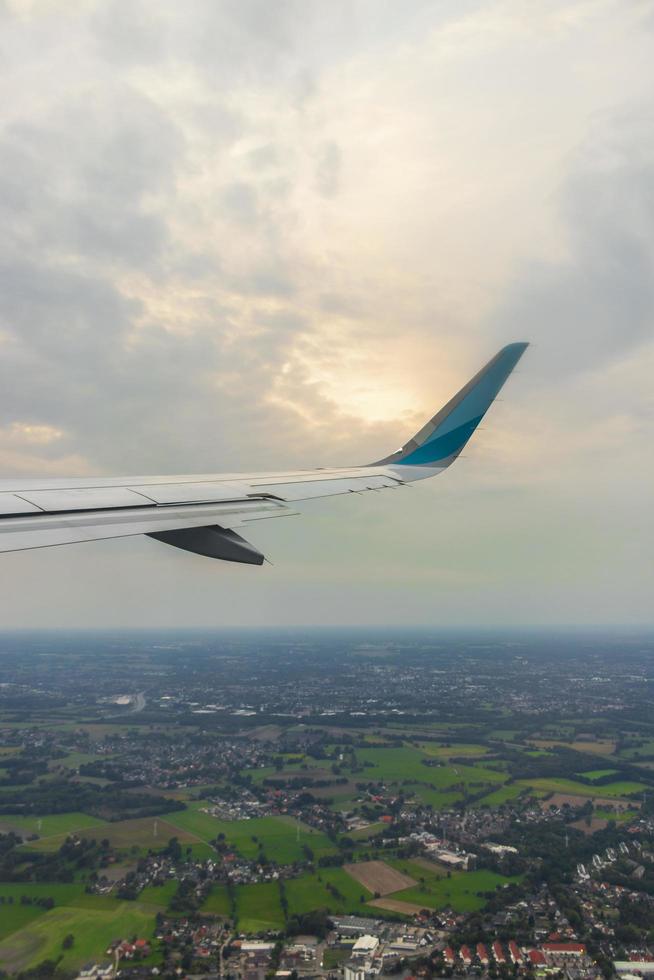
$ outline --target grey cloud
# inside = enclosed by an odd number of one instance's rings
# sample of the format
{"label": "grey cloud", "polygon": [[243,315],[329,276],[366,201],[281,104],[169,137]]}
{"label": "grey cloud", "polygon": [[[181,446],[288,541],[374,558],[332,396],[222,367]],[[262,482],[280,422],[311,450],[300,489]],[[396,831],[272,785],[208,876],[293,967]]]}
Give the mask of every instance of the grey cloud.
{"label": "grey cloud", "polygon": [[282,408],[263,412],[261,406],[304,321],[294,314],[263,314],[253,322],[257,336],[235,334],[229,310],[213,303],[192,334],[174,334],[155,322],[133,334],[134,318],[141,313],[140,306],[125,298],[104,278],[28,262],[0,268],[0,327],[7,338],[0,361],[0,427],[15,421],[42,420],[69,433],[69,440],[58,443],[59,450],[83,452],[97,470],[144,472],[203,471],[273,466],[282,429],[302,435],[297,420]]}
{"label": "grey cloud", "polygon": [[166,29],[167,25],[162,15],[164,4],[125,3],[120,0],[104,0],[96,6],[91,18],[90,27],[97,44],[99,53],[107,59],[120,65],[142,64],[160,60],[166,52],[170,38]]}
{"label": "grey cloud", "polygon": [[278,147],[271,143],[267,143],[249,152],[247,159],[253,170],[259,172],[271,168],[275,168],[279,165],[280,157]]}
{"label": "grey cloud", "polygon": [[128,329],[130,318],[139,308],[139,304],[126,300],[105,280],[29,261],[0,264],[0,315],[4,330],[13,335],[24,349],[63,362],[74,373],[80,359],[92,352],[98,356],[105,356]]}
{"label": "grey cloud", "polygon": [[90,23],[90,30],[96,38],[99,53],[112,63],[129,65],[159,62],[173,64],[180,59],[193,65],[195,70],[218,82],[229,83],[236,79],[269,77],[287,72],[285,59],[297,46],[298,26],[306,22],[308,9],[298,0],[286,0],[273,4],[263,0],[223,0],[219,4],[208,0],[188,0],[182,7],[173,0],[126,5],[117,0],[110,5],[100,4]]}
{"label": "grey cloud", "polygon": [[319,193],[326,198],[332,198],[338,191],[342,162],[340,147],[335,142],[328,142],[322,148],[316,169],[316,185]]}
{"label": "grey cloud", "polygon": [[290,271],[282,260],[273,256],[267,261],[256,262],[247,274],[233,281],[233,285],[244,294],[262,297],[268,296],[282,299],[291,297],[295,290],[295,285]]}
{"label": "grey cloud", "polygon": [[127,86],[90,89],[85,99],[57,106],[43,119],[9,125],[0,136],[0,210],[6,230],[5,249],[14,243],[20,254],[28,244],[30,249],[65,252],[125,263],[152,266],[167,237],[165,223],[146,203],[148,196],[174,187],[175,169],[184,147],[178,132],[153,104]]}
{"label": "grey cloud", "polygon": [[620,119],[615,119],[601,142],[594,141],[562,188],[561,206],[571,255],[559,263],[532,263],[522,267],[501,309],[494,314],[492,327],[506,336],[532,338],[539,346],[537,365],[551,379],[602,366],[610,358],[627,354],[634,347],[652,340],[654,330],[654,153],[648,128],[652,110],[625,142]]}
{"label": "grey cloud", "polygon": [[234,182],[223,189],[221,196],[222,211],[225,216],[235,222],[248,226],[254,225],[257,221],[259,216],[258,201],[256,190],[250,185],[244,182]]}
{"label": "grey cloud", "polygon": [[99,53],[113,65],[124,66],[187,63],[213,83],[231,87],[236,81],[273,81],[286,86],[291,103],[301,111],[320,90],[320,70],[337,58],[344,58],[365,46],[394,45],[399,34],[409,39],[478,8],[482,0],[416,0],[410,5],[378,0],[333,0],[328,4],[307,0],[220,0],[187,0],[182,6],[174,0],[125,4],[117,0],[100,3],[88,26]]}

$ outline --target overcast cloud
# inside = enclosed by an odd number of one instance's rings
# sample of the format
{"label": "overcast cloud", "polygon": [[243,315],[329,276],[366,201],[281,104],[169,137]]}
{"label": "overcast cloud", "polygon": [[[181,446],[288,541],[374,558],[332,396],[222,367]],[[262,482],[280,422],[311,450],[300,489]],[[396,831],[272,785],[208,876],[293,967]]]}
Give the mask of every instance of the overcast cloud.
{"label": "overcast cloud", "polygon": [[0,557],[3,625],[189,625],[319,623],[521,624],[528,623],[651,623],[654,321],[654,3],[649,0],[347,0],[133,0],[4,0],[0,11],[0,315],[0,468],[4,476],[200,472],[357,463],[380,457],[406,439],[505,342],[527,339],[534,344],[463,459],[439,480],[397,493],[311,504],[306,517],[256,526],[250,537],[276,564],[257,569],[210,563],[141,538]]}

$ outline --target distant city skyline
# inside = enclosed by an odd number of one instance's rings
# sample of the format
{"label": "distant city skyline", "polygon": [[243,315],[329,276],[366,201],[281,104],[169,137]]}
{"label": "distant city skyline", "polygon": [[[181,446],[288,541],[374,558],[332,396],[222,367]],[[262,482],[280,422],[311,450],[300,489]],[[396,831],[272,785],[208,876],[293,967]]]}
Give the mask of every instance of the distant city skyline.
{"label": "distant city skyline", "polygon": [[8,0],[0,11],[4,101],[0,113],[0,474],[37,476],[258,470],[365,463],[399,446],[503,344],[524,338],[533,345],[459,462],[426,485],[367,498],[311,502],[305,516],[253,527],[249,537],[274,563],[257,570],[175,553],[144,537],[1,557],[0,619],[5,628],[365,625],[503,627],[562,624],[632,627],[651,624],[654,322],[652,203],[654,148],[652,136],[654,21],[649,5],[579,0],[524,4],[514,0],[300,3],[145,0],[78,4]]}

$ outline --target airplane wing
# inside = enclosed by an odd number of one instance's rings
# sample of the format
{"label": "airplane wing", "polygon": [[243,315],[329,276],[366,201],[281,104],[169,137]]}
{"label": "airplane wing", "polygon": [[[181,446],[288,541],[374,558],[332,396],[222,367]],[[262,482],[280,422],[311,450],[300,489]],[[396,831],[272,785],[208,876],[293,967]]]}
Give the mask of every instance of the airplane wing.
{"label": "airplane wing", "polygon": [[379,461],[357,467],[308,470],[281,473],[204,475],[0,481],[0,553],[142,534],[176,547],[208,557],[251,564],[263,564],[264,556],[235,530],[259,520],[294,515],[294,501],[391,488],[435,475],[453,463],[466,444],[528,345],[516,342],[502,349],[401,449]]}

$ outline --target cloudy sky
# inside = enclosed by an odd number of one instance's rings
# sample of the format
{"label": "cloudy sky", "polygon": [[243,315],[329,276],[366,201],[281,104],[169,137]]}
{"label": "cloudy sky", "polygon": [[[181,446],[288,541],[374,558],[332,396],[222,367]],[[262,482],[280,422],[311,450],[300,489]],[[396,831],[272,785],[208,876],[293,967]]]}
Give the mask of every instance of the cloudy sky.
{"label": "cloudy sky", "polygon": [[9,0],[0,0],[0,470],[9,476],[214,472],[364,463],[398,447],[505,342],[528,339],[533,345],[461,461],[441,477],[404,491],[310,504],[303,518],[259,524],[249,536],[275,563],[258,569],[211,562],[142,538],[0,556],[0,621],[5,626],[411,623],[435,625],[635,624],[652,623],[654,288],[654,1],[646,0]]}

